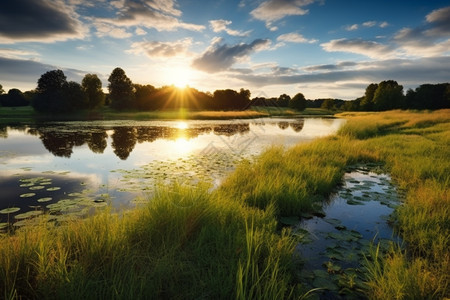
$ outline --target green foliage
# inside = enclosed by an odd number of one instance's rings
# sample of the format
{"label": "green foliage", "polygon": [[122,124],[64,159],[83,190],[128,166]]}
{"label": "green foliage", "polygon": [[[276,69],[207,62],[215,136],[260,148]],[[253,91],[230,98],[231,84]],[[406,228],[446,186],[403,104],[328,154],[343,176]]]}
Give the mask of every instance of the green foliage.
{"label": "green foliage", "polygon": [[297,93],[289,102],[289,107],[295,109],[302,111],[306,108],[306,100],[303,94],[301,93]]}
{"label": "green foliage", "polygon": [[277,100],[277,105],[280,107],[288,107],[289,105],[290,100],[291,102],[291,98],[290,96],[286,94],[283,94],[279,96]]}
{"label": "green foliage", "polygon": [[0,83],[0,95],[1,95],[5,92],[2,85]]}
{"label": "green foliage", "polygon": [[20,90],[16,89],[10,89],[7,94],[0,95],[0,104],[5,107],[10,107],[27,106],[30,104],[23,93]]}
{"label": "green foliage", "polygon": [[97,108],[103,105],[105,96],[102,89],[102,85],[101,81],[96,74],[86,74],[82,81],[82,90],[86,93],[87,97],[87,108],[92,109]]}
{"label": "green foliage", "polygon": [[336,108],[334,102],[334,100],[332,99],[324,99],[326,100],[322,103],[321,108],[325,109],[332,110]]}
{"label": "green foliage", "polygon": [[396,81],[392,80],[382,81],[378,86],[373,97],[373,104],[374,110],[378,111],[382,111],[394,109],[403,108],[404,105],[403,86],[399,85]]}
{"label": "green foliage", "polygon": [[375,93],[378,88],[378,84],[371,83],[366,89],[365,94],[362,100],[361,101],[360,106],[361,110],[366,111],[372,111],[374,108],[374,99]]}
{"label": "green foliage", "polygon": [[215,109],[231,110],[235,110],[244,109],[248,107],[250,103],[249,96],[249,90],[247,93],[246,91],[239,93],[234,90],[228,89],[224,90],[216,90],[213,95],[212,107]]}
{"label": "green foliage", "polygon": [[408,108],[419,109],[435,109],[450,108],[450,83],[434,84],[424,84],[415,89],[415,91],[409,89],[406,95],[406,103]]}
{"label": "green foliage", "polygon": [[117,110],[128,109],[135,107],[135,99],[134,90],[132,82],[126,75],[123,69],[119,68],[115,68],[112,72],[108,79],[109,83],[108,87],[109,91],[110,107]]}

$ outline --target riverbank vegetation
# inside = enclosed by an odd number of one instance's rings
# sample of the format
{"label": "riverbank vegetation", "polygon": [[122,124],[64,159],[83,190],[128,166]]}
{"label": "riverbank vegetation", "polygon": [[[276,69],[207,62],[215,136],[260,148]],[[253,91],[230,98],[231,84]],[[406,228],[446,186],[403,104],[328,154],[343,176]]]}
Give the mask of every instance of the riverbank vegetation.
{"label": "riverbank vegetation", "polygon": [[388,252],[377,251],[376,244],[372,253],[367,253],[367,265],[363,269],[367,275],[365,295],[373,299],[441,299],[449,296],[448,284],[450,263],[449,244],[450,222],[449,218],[450,152],[450,109],[431,112],[394,111],[379,113],[347,113],[338,115],[348,120],[336,135],[286,149],[271,147],[252,163],[244,162],[215,191],[204,185],[193,188],[180,186],[162,187],[148,204],[132,211],[120,212],[103,211],[87,219],[56,225],[42,220],[42,225],[24,228],[0,237],[0,297],[8,299],[29,298],[102,298],[123,299],[158,298],[191,299],[205,298],[224,299],[296,299],[315,295],[313,291],[305,291],[297,276],[302,266],[294,251],[300,237],[295,231],[280,225],[282,218],[300,218],[319,213],[323,204],[339,183],[348,165],[372,162],[383,163],[385,171],[390,173],[395,182],[406,194],[403,205],[396,209],[393,224],[405,243],[394,247]]}

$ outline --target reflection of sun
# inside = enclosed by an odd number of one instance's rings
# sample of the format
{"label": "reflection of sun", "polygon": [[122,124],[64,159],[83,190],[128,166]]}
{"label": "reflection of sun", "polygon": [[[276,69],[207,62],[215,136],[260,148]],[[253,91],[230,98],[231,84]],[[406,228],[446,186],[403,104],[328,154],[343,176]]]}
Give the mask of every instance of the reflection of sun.
{"label": "reflection of sun", "polygon": [[188,124],[185,122],[181,121],[177,123],[175,127],[179,129],[186,129],[188,128]]}
{"label": "reflection of sun", "polygon": [[179,137],[181,138],[177,138],[174,142],[175,143],[174,146],[176,153],[183,155],[187,154],[191,152],[193,148],[193,144],[185,138],[183,137]]}

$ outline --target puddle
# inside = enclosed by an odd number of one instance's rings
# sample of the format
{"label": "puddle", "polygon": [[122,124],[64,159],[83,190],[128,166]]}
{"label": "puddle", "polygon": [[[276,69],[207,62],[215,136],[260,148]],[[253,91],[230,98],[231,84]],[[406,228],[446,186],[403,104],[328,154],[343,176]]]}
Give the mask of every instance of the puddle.
{"label": "puddle", "polygon": [[387,250],[391,241],[400,242],[389,225],[389,216],[400,203],[398,192],[391,182],[390,176],[386,174],[378,174],[365,167],[351,169],[344,177],[344,184],[323,208],[325,218],[315,217],[304,220],[298,225],[297,230],[306,236],[303,242],[297,248],[304,262],[302,271],[299,275],[307,290],[318,288],[322,289],[314,294],[311,299],[348,299],[364,297],[362,292],[364,288],[362,264],[368,254],[372,242],[380,245],[381,250]]}

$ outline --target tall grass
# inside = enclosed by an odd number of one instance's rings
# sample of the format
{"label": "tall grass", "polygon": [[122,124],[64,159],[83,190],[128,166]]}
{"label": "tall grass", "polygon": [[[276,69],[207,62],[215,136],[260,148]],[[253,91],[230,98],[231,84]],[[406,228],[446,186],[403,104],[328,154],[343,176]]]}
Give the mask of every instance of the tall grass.
{"label": "tall grass", "polygon": [[106,211],[82,221],[75,221],[55,227],[43,220],[41,226],[27,227],[0,237],[0,298],[15,299],[67,298],[110,299],[293,299],[301,297],[301,283],[295,281],[295,263],[294,254],[296,239],[288,230],[280,230],[277,221],[280,216],[301,216],[315,211],[339,183],[346,166],[359,162],[383,162],[397,184],[406,191],[405,203],[396,210],[396,229],[405,241],[406,248],[397,248],[385,255],[374,249],[373,259],[367,262],[367,297],[375,299],[437,299],[449,297],[449,239],[450,131],[450,110],[433,112],[400,112],[346,114],[347,122],[337,135],[287,149],[272,146],[253,163],[244,163],[216,190],[211,192],[208,186],[201,185],[195,189],[176,186],[161,188],[148,205],[119,215]]}

